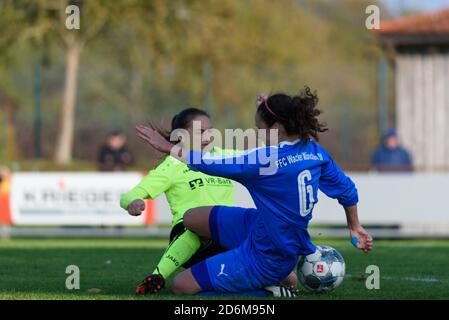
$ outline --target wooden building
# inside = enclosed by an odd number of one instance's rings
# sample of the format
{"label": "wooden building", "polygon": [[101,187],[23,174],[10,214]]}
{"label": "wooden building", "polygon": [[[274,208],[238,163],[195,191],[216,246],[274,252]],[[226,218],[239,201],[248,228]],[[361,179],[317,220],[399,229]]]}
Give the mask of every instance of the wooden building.
{"label": "wooden building", "polygon": [[412,153],[415,169],[432,171],[449,169],[449,8],[438,12],[412,15],[388,21],[383,21],[380,28],[377,32],[386,49],[392,54],[395,73],[396,124],[401,142]]}

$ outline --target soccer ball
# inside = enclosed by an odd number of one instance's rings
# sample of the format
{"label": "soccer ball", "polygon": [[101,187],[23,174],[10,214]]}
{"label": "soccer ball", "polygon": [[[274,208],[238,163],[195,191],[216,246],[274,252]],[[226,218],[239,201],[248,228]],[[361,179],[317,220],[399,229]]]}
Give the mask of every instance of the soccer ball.
{"label": "soccer ball", "polygon": [[299,280],[304,287],[314,292],[320,292],[331,291],[340,285],[343,280],[345,273],[345,263],[343,258],[337,250],[329,246],[317,246],[317,251],[313,254],[301,257],[299,261],[297,272]]}

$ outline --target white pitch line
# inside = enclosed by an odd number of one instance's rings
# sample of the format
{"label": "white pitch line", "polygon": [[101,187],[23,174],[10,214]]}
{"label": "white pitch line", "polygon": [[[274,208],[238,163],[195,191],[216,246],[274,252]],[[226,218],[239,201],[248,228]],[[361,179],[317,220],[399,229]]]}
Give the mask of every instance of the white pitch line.
{"label": "white pitch line", "polygon": [[425,282],[429,283],[440,282],[444,282],[440,280],[435,278],[426,278],[408,277],[402,277],[401,280],[416,282]]}
{"label": "white pitch line", "polygon": [[[423,277],[425,278],[411,276],[401,277],[397,278],[397,277],[386,276],[382,276],[381,279],[386,280],[397,280],[415,282],[434,283],[444,283],[449,282],[449,279],[446,280],[446,281],[431,277]],[[350,277],[355,277],[352,275],[348,274],[345,276]]]}

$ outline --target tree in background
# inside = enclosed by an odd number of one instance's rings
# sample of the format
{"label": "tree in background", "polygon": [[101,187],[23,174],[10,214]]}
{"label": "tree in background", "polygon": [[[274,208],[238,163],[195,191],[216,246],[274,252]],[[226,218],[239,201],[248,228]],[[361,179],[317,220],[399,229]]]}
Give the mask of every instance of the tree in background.
{"label": "tree in background", "polygon": [[[338,153],[340,136],[339,127],[342,110],[351,104],[351,120],[344,126],[357,125],[354,131],[363,146],[372,139],[373,146],[377,141],[369,119],[375,111],[375,81],[377,45],[364,26],[365,6],[374,1],[346,0],[339,1],[313,0],[170,0],[116,0],[112,1],[94,0],[75,1],[43,0],[2,0],[0,4],[0,67],[6,49],[14,50],[28,48],[29,52],[21,52],[13,57],[17,63],[6,72],[0,72],[0,86],[6,77],[13,79],[21,75],[38,50],[52,59],[44,86],[44,94],[47,125],[44,129],[48,151],[58,163],[69,163],[74,150],[78,158],[87,159],[95,152],[97,136],[116,128],[111,125],[120,124],[122,128],[132,128],[137,121],[168,119],[181,108],[190,105],[201,107],[212,105],[218,127],[251,127],[255,93],[261,91],[298,91],[305,83],[318,90],[321,107],[325,109],[325,119],[334,130],[322,141],[331,145],[331,151]],[[65,7],[68,3],[78,5],[81,13],[81,30],[67,30],[65,26]],[[60,119],[57,132],[51,128],[56,110]],[[28,83],[17,81],[8,87],[24,89]],[[357,159],[363,159],[363,155],[356,155]],[[131,147],[135,143],[130,136]],[[59,140],[51,144],[55,136]],[[17,46],[19,42],[27,45]]]}
{"label": "tree in background", "polygon": [[[94,1],[78,0],[21,0],[15,1],[9,0],[2,4],[0,12],[2,16],[4,25],[20,26],[18,29],[12,30],[5,37],[3,44],[13,45],[14,40],[29,40],[37,47],[42,47],[49,43],[55,44],[63,49],[65,54],[65,75],[63,93],[60,114],[60,127],[57,139],[54,159],[57,164],[63,165],[71,163],[73,146],[77,89],[77,80],[80,58],[83,47],[102,32],[111,16],[119,14],[124,7],[125,1],[114,1],[98,0]],[[82,25],[81,29],[69,29],[66,25],[67,14],[66,9],[70,5],[75,5],[80,9]]]}
{"label": "tree in background", "polygon": [[[64,48],[65,54],[66,68],[63,93],[63,99],[61,107],[60,128],[56,145],[55,156],[55,163],[62,165],[69,164],[72,159],[72,154],[74,137],[75,115],[77,88],[77,79],[81,52],[85,44],[100,34],[106,23],[109,15],[114,13],[110,5],[111,1],[81,1],[83,0],[73,1],[68,0],[62,1],[53,1],[44,0],[40,1],[34,1],[38,14],[34,26],[37,34],[41,34],[45,37],[52,37]],[[75,5],[80,9],[81,15],[81,21],[85,21],[80,29],[67,29],[66,24],[67,15],[66,8],[70,5]]]}
{"label": "tree in background", "polygon": [[15,128],[13,120],[19,106],[10,98],[4,92],[0,91],[0,145],[1,149],[0,156],[0,160],[7,162],[15,158],[17,154],[17,150],[15,140]]}

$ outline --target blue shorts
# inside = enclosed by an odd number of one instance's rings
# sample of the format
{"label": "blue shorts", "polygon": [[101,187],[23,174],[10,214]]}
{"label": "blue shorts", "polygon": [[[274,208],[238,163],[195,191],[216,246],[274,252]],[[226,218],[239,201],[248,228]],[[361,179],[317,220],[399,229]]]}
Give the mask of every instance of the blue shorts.
{"label": "blue shorts", "polygon": [[[298,259],[298,255],[285,255],[277,250],[271,254],[255,249],[254,238],[258,241],[269,241],[269,237],[266,233],[263,225],[257,218],[257,209],[253,209],[234,207],[216,206],[212,209],[209,219],[211,238],[219,242],[221,246],[229,250],[209,258],[195,265],[191,269],[193,275],[197,282],[204,291],[235,292],[255,290],[271,285],[279,284],[295,267]],[[297,254],[306,255],[315,252],[315,246],[311,243],[309,235],[305,229],[299,232],[300,249]]]}
{"label": "blue shorts", "polygon": [[257,209],[253,208],[247,208],[223,206],[216,206],[212,208],[209,218],[209,226],[211,233],[211,239],[218,242],[222,247],[228,250],[233,249],[241,245],[248,236],[257,214]]}

